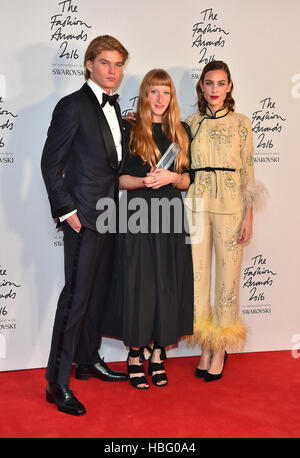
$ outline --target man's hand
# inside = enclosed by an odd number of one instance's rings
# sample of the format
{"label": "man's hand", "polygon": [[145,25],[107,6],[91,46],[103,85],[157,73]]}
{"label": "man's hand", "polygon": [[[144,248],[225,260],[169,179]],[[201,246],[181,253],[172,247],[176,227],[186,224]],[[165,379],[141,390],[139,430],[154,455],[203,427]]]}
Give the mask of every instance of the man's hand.
{"label": "man's hand", "polygon": [[79,233],[81,229],[81,224],[79,219],[77,215],[77,213],[75,213],[68,218],[67,217],[67,221],[70,226],[75,232]]}
{"label": "man's hand", "polygon": [[136,113],[134,112],[128,112],[126,116],[123,116],[123,119],[131,121],[135,121],[136,119]]}

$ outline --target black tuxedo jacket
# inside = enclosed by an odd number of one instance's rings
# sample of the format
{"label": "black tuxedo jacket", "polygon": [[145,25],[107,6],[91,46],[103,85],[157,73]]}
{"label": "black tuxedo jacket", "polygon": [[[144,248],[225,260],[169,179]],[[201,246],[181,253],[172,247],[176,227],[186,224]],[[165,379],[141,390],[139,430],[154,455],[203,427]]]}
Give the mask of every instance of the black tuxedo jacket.
{"label": "black tuxedo jacket", "polygon": [[[55,107],[43,152],[41,162],[42,172],[50,202],[52,217],[57,218],[77,209],[82,226],[95,231],[97,218],[102,210],[97,210],[96,206],[99,199],[106,197],[116,199],[118,195],[118,177],[122,170],[124,158],[119,165],[117,153],[110,128],[102,109],[96,97],[90,87],[85,83],[81,89],[61,99]],[[124,139],[120,109],[116,103],[116,110],[122,134],[122,147],[124,147]]]}

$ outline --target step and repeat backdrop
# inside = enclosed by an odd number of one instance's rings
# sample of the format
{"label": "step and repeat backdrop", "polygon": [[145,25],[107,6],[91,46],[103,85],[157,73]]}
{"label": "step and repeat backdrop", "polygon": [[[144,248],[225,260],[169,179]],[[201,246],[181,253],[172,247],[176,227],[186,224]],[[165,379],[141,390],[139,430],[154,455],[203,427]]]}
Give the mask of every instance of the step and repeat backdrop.
{"label": "step and repeat backdrop", "polygon": [[[118,38],[131,53],[119,90],[121,108],[124,115],[136,107],[139,84],[146,72],[155,67],[165,68],[174,79],[183,119],[197,110],[195,87],[204,65],[212,60],[225,60],[231,69],[237,111],[246,114],[252,121],[255,150],[254,160],[256,179],[267,186],[269,196],[265,208],[255,215],[253,240],[244,250],[240,289],[240,313],[249,330],[244,352],[291,350],[291,356],[297,357],[300,344],[299,271],[298,260],[300,256],[298,236],[300,224],[299,212],[300,150],[300,70],[298,24],[300,0],[254,0],[242,3],[237,0],[175,0],[163,2],[156,0],[113,0],[108,5],[97,0],[17,0],[8,3],[0,0],[1,10],[0,93],[0,370],[45,367],[47,361],[57,300],[63,284],[63,239],[53,223],[40,169],[40,158],[54,106],[61,97],[78,89],[84,83],[83,58],[88,43],[98,35],[109,34]],[[108,361],[125,360],[126,352],[123,342],[104,337],[100,353]],[[188,348],[184,340],[169,351],[169,356],[184,356],[200,354],[201,348]]]}

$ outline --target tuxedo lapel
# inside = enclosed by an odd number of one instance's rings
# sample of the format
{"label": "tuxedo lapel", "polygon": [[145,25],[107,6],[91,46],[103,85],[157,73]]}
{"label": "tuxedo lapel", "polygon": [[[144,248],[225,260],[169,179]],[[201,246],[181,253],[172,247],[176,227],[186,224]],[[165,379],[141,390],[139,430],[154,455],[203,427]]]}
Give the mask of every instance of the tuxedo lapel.
{"label": "tuxedo lapel", "polygon": [[[94,108],[96,117],[98,117],[99,121],[98,125],[101,134],[103,138],[109,163],[114,170],[118,170],[119,166],[118,165],[118,157],[117,152],[112,134],[109,125],[101,107],[95,95],[90,87],[85,83],[81,89],[86,93],[90,100]],[[123,142],[123,130],[121,127],[122,137]]]}
{"label": "tuxedo lapel", "polygon": [[116,103],[115,106],[115,108],[119,124],[121,133],[122,151],[122,157],[118,167],[119,167],[119,172],[120,174],[122,170],[124,165],[125,155],[124,153],[125,149],[125,141],[124,130],[123,121],[122,119],[120,107],[118,103]]}

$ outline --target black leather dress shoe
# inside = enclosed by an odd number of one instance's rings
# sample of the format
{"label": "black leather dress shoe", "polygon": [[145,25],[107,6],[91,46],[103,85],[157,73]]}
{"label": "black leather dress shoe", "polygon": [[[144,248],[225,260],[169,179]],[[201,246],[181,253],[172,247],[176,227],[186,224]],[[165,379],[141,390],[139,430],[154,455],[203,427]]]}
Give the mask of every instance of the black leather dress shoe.
{"label": "black leather dress shoe", "polygon": [[112,371],[104,361],[104,360],[100,359],[96,364],[92,365],[77,365],[75,373],[75,378],[82,380],[87,380],[91,377],[99,378],[104,381],[123,381],[128,380],[128,374],[121,372]]}
{"label": "black leather dress shoe", "polygon": [[79,416],[83,415],[87,412],[84,407],[77,399],[72,392],[68,385],[60,385],[48,384],[46,388],[46,398],[47,402],[52,403],[56,403],[58,410],[67,414]]}

